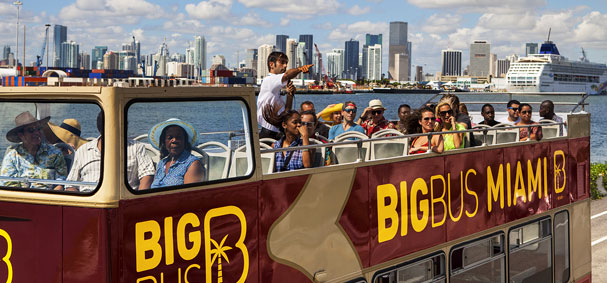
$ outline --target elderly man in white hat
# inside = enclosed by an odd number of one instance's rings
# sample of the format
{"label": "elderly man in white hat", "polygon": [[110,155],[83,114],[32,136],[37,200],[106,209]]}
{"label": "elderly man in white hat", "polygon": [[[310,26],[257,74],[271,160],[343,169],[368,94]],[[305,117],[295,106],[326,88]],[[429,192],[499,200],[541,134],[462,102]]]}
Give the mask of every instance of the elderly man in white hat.
{"label": "elderly man in white hat", "polygon": [[385,108],[382,103],[380,99],[374,99],[369,102],[369,107],[365,108],[358,122],[365,130],[366,134],[370,137],[375,133],[381,130],[386,129],[395,129],[395,125],[391,122],[385,119],[383,115]]}
{"label": "elderly man in white hat", "polygon": [[[6,137],[8,141],[19,144],[10,148],[5,155],[2,164],[0,171],[1,176],[18,178],[25,177],[31,179],[65,180],[67,173],[67,167],[61,151],[53,146],[44,142],[42,128],[50,119],[50,116],[38,121],[28,110],[18,115],[15,119],[16,127],[12,129],[7,133]],[[13,181],[8,181],[1,183],[5,186],[42,189],[51,189],[52,185],[37,183],[28,183]]]}

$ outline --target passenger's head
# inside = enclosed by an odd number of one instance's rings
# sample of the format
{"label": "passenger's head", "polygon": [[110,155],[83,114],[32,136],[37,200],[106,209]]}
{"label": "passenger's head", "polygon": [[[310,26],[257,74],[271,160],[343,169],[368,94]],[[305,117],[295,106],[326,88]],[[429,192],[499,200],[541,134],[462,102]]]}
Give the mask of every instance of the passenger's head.
{"label": "passenger's head", "polygon": [[440,99],[439,103],[444,101],[449,103],[452,109],[453,109],[456,115],[459,110],[459,103],[460,105],[459,99],[456,95],[449,93],[450,94],[446,94]]}
{"label": "passenger's head", "polygon": [[315,112],[311,111],[307,110],[309,111],[302,111],[300,115],[301,121],[301,125],[307,128],[310,137],[314,136],[314,131],[317,125],[317,118]]}
{"label": "passenger's head", "polygon": [[468,110],[466,104],[462,103],[460,103],[459,106],[459,113],[462,113],[468,116],[469,116]]}
{"label": "passenger's head", "polygon": [[539,115],[544,118],[548,118],[548,117],[552,118],[552,116],[554,113],[554,105],[552,101],[550,100],[546,100],[542,102],[539,109]]}
{"label": "passenger's head", "polygon": [[532,113],[532,109],[531,105],[526,103],[522,103],[519,107],[520,107],[519,114],[520,112],[521,121],[525,123],[531,122]]}
{"label": "passenger's head", "polygon": [[100,111],[97,116],[96,123],[97,128],[100,135],[103,135],[104,125],[104,118],[103,113],[104,112]]}
{"label": "passenger's head", "polygon": [[421,126],[422,130],[424,133],[433,131],[436,120],[435,116],[431,108],[425,107],[419,110],[420,116],[418,122]]}
{"label": "passenger's head", "polygon": [[483,116],[485,123],[492,122],[493,122],[495,118],[495,114],[494,107],[490,104],[484,104],[482,107],[481,111],[481,115]]}
{"label": "passenger's head", "polygon": [[442,100],[444,101],[440,101],[435,109],[435,117],[441,118],[440,119],[441,123],[444,125],[451,124],[448,122],[451,117],[454,117],[454,112],[452,108],[451,109],[451,105],[448,101]]}
{"label": "passenger's head", "polygon": [[507,105],[507,111],[511,120],[517,120],[519,116],[519,112],[520,106],[521,103],[517,100],[510,100]]}
{"label": "passenger's head", "polygon": [[65,119],[62,124],[58,125],[53,124],[49,121],[47,124],[50,129],[46,135],[48,141],[52,143],[57,143],[61,142],[69,145],[75,149],[77,149],[82,145],[88,142],[86,139],[81,138],[81,126],[78,120],[74,119]]}
{"label": "passenger's head", "polygon": [[342,118],[341,111],[336,111],[331,113],[331,120],[333,123],[334,124],[340,124],[342,122]]}
{"label": "passenger's head", "polygon": [[279,115],[279,119],[280,119],[282,124],[281,129],[285,136],[289,136],[290,135],[296,137],[300,135],[298,128],[301,126],[301,122],[300,115],[296,110],[289,110],[285,111]]}
{"label": "passenger's head", "polygon": [[309,111],[317,112],[315,110],[315,108],[314,103],[310,101],[305,101],[300,104],[300,112]]}
{"label": "passenger's head", "polygon": [[407,117],[411,115],[411,107],[407,104],[401,104],[398,109],[398,114],[399,118],[401,121],[405,121],[407,118]]}
{"label": "passenger's head", "polygon": [[344,121],[349,124],[355,123],[354,122],[357,111],[357,107],[355,103],[351,101],[345,101],[342,107],[342,121]]}
{"label": "passenger's head", "polygon": [[269,72],[275,74],[280,74],[285,72],[289,60],[287,56],[287,55],[282,52],[277,51],[273,51],[268,57],[268,59],[267,63]]}
{"label": "passenger's head", "polygon": [[385,119],[383,115],[385,110],[385,108],[382,103],[380,99],[374,99],[369,102],[369,106],[371,109],[371,117],[374,123],[377,123]]}
{"label": "passenger's head", "polygon": [[16,127],[7,132],[6,136],[7,140],[11,142],[16,143],[22,142],[25,147],[35,147],[39,146],[43,142],[43,138],[42,127],[50,120],[50,116],[38,121],[29,111],[24,112],[16,116],[15,121]]}
{"label": "passenger's head", "polygon": [[169,156],[172,158],[178,158],[184,151],[190,154],[192,146],[196,143],[197,138],[197,134],[192,125],[182,120],[174,118],[172,118],[154,125],[148,133],[148,140],[152,146],[158,149],[162,158]]}

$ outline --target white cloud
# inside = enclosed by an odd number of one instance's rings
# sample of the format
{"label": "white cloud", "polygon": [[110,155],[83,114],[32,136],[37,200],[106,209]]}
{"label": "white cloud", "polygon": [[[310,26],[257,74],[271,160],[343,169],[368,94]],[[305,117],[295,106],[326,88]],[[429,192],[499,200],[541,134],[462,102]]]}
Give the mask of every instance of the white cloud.
{"label": "white cloud", "polygon": [[284,17],[280,19],[280,25],[283,26],[288,26],[290,23],[290,19],[286,17]]}
{"label": "white cloud", "polygon": [[371,8],[367,6],[368,7],[361,7],[357,5],[355,5],[349,9],[348,12],[349,14],[357,16],[358,15],[362,15],[370,12]]}
{"label": "white cloud", "polygon": [[303,15],[312,16],[320,14],[331,14],[337,12],[341,5],[337,0],[311,0],[307,1],[295,0],[237,0],[247,8],[259,8],[274,12],[286,13],[292,15]]}
{"label": "white cloud", "polygon": [[352,39],[364,41],[364,36],[366,33],[375,34],[379,34],[379,33],[387,35],[389,30],[389,24],[386,22],[359,21],[348,25],[343,24],[332,30],[328,37],[333,41],[337,43],[342,43],[347,40]]}
{"label": "white cloud", "polygon": [[244,26],[256,26],[267,27],[271,27],[271,24],[265,20],[260,17],[259,14],[253,12],[249,12],[249,13],[245,15],[239,19],[235,20],[236,24]]}
{"label": "white cloud", "polygon": [[210,0],[208,1],[202,1],[197,4],[188,4],[184,7],[187,13],[194,18],[199,19],[212,19],[216,18],[225,17],[229,15],[231,10],[232,4],[232,0]]}
{"label": "white cloud", "polygon": [[588,47],[604,48],[607,37],[607,15],[601,13],[597,11],[594,11],[584,16],[582,21],[574,30],[574,35],[572,38],[572,42],[578,42]]}
{"label": "white cloud", "polygon": [[477,12],[484,12],[489,11],[496,12],[496,10],[505,11],[515,11],[528,10],[547,5],[546,4],[546,0],[506,0],[502,1],[488,0],[406,0],[411,4],[421,8],[432,9],[454,9],[464,13]]}
{"label": "white cloud", "polygon": [[434,14],[426,19],[425,23],[422,27],[423,31],[428,33],[439,34],[449,33],[455,31],[459,25],[461,27],[462,20],[462,16],[458,15],[446,14]]}

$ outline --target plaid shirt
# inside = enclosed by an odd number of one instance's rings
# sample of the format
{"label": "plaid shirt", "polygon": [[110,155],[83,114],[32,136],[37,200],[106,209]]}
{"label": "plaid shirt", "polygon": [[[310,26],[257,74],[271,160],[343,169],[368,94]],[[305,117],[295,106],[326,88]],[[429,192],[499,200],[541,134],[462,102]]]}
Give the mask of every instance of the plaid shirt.
{"label": "plaid shirt", "polygon": [[379,130],[388,129],[395,129],[395,125],[391,122],[385,119],[384,119],[380,121],[376,124],[374,124],[372,118],[361,123],[361,125],[364,129],[367,135],[370,137],[375,133],[381,131]]}
{"label": "plaid shirt", "polygon": [[[300,169],[304,168],[303,161],[303,150],[295,150],[293,151],[287,151],[283,156],[283,152],[275,152],[275,172],[287,171]],[[288,147],[302,146],[303,142],[301,138],[298,138],[292,142]],[[284,137],[274,143],[272,148],[282,148]],[[287,165],[284,164],[287,160],[288,156],[291,156],[290,160],[289,160]]]}

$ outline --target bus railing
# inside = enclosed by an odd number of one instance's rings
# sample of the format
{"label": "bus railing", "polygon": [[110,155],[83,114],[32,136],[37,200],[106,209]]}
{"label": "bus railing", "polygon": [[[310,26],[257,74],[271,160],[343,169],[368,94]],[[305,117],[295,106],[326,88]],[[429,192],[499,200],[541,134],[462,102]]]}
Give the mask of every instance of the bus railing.
{"label": "bus railing", "polygon": [[75,186],[91,186],[96,187],[99,182],[88,182],[70,181],[64,180],[46,179],[42,179],[23,177],[14,177],[0,176],[0,181],[7,182],[18,182],[26,184],[25,188],[29,188],[32,183],[44,184],[47,185],[54,185]]}

